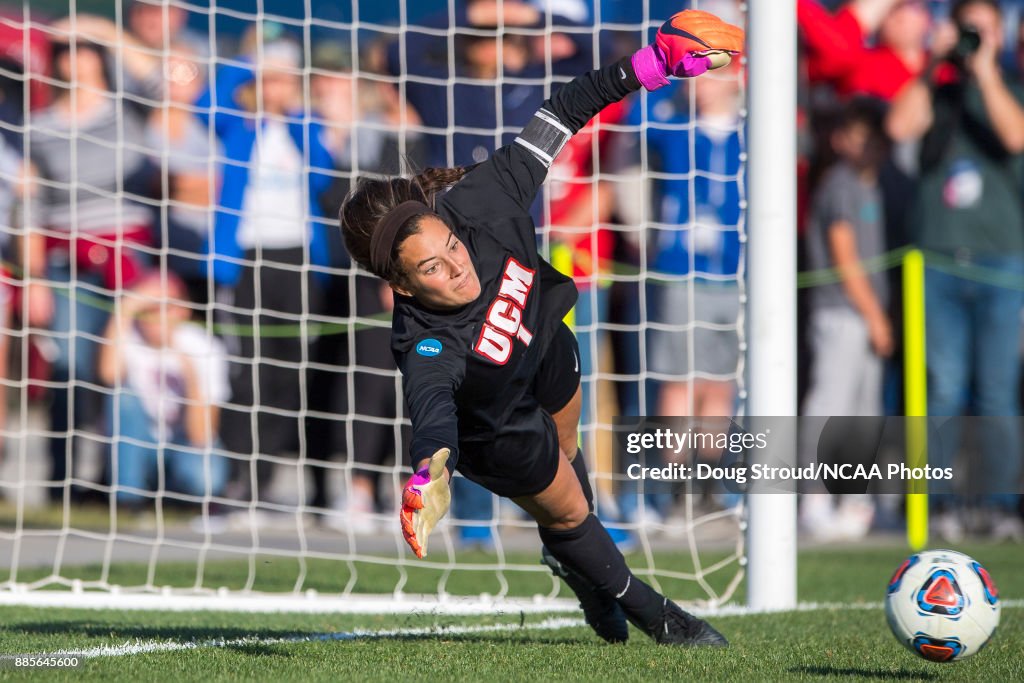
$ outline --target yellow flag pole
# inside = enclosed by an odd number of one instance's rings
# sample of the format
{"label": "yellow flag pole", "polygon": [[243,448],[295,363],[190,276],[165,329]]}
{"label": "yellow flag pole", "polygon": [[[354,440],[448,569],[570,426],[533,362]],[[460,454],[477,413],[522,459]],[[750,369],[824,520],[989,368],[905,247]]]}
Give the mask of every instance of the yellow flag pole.
{"label": "yellow flag pole", "polygon": [[[904,255],[902,272],[903,286],[905,415],[907,419],[905,461],[909,468],[923,468],[927,463],[928,436],[927,431],[927,394],[924,284],[925,280],[924,257],[920,250],[912,249]],[[923,477],[909,481],[906,502],[907,538],[910,549],[917,551],[924,548],[928,541],[928,505],[927,482]]]}

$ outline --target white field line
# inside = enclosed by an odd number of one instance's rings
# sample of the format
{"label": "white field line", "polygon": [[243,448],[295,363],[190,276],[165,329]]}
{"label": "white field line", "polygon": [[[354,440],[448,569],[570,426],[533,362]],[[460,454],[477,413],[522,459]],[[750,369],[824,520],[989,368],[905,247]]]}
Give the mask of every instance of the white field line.
{"label": "white field line", "polygon": [[[583,619],[556,617],[535,623],[476,625],[435,625],[427,627],[374,630],[356,630],[335,633],[301,634],[288,637],[268,638],[250,637],[227,640],[219,639],[180,642],[174,641],[127,642],[120,645],[110,645],[78,650],[69,649],[45,653],[29,653],[33,656],[48,657],[113,657],[160,652],[230,647],[376,639],[402,638],[502,632],[555,630],[585,626]],[[793,611],[804,612],[830,610],[882,610],[882,602],[860,603],[809,603],[802,603]],[[698,615],[739,616],[766,613],[748,609],[741,606],[727,606],[716,610],[694,610]],[[1009,608],[1024,608],[1024,600],[1008,600],[1003,602],[1003,606]],[[0,660],[28,656],[28,654],[0,655]]]}
{"label": "white field line", "polygon": [[205,594],[178,592],[168,589],[160,592],[102,591],[81,590],[63,591],[44,590],[31,591],[20,588],[12,591],[0,590],[0,606],[51,607],[73,609],[106,609],[132,611],[204,611],[262,613],[349,614],[415,615],[420,614],[449,615],[547,614],[559,612],[578,612],[577,601],[566,599],[551,599],[541,596],[533,598],[498,598],[493,596],[411,595],[360,595],[340,596],[309,591],[299,594],[276,594],[222,590]]}
{"label": "white field line", "polygon": [[[425,636],[441,636],[515,631],[554,630],[586,625],[582,619],[550,618],[535,624],[499,624],[466,626],[452,625],[437,625],[428,627],[379,630],[357,630],[333,633],[303,634],[287,637],[268,638],[248,637],[228,640],[220,639],[180,642],[173,641],[129,642],[119,645],[102,646],[80,650],[66,649],[30,656],[43,657],[112,657],[159,652],[259,645],[292,644],[296,643],[420,637]],[[0,655],[0,660],[30,655]]]}

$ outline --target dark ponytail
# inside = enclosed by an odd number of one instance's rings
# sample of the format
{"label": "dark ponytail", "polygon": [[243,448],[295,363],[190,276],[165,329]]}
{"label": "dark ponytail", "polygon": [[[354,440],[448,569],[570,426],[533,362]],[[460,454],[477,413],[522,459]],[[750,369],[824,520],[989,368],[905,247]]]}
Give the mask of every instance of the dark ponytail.
{"label": "dark ponytail", "polygon": [[339,220],[345,245],[352,258],[367,270],[388,281],[400,285],[406,282],[406,275],[399,266],[397,256],[402,243],[410,236],[419,232],[418,220],[408,220],[398,233],[394,241],[388,267],[382,272],[372,266],[370,254],[371,240],[382,219],[397,206],[407,201],[418,201],[435,210],[437,196],[460,180],[470,170],[465,167],[428,168],[410,178],[394,177],[360,179],[355,188],[345,199],[339,211]]}

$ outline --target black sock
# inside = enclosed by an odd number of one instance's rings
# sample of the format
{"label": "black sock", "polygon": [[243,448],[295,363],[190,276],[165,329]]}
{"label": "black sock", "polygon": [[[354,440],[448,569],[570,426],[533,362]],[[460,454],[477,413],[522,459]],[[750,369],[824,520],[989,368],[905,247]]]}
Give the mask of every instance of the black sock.
{"label": "black sock", "polygon": [[554,529],[538,527],[541,540],[553,556],[570,569],[587,579],[590,583],[614,597],[632,623],[646,632],[660,620],[664,599],[659,593],[631,573],[621,553],[597,518],[591,514],[578,527],[571,529]]}
{"label": "black sock", "polygon": [[578,449],[576,456],[571,464],[583,490],[583,493],[588,503],[588,508],[591,513],[594,511],[594,496],[587,472],[586,463],[581,449]]}

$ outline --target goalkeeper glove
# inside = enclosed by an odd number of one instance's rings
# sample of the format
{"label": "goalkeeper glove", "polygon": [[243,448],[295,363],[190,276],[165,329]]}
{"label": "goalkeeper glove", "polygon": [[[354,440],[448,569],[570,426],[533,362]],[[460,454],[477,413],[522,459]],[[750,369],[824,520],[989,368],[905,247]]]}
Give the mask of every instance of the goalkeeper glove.
{"label": "goalkeeper glove", "polygon": [[707,12],[695,10],[685,10],[674,15],[659,28],[654,44],[646,46],[633,55],[631,61],[639,81],[649,92],[669,84],[667,76],[686,77],[696,77],[711,69],[719,68],[730,64],[733,55],[740,53],[743,49],[744,29],[726,23],[714,15]]}
{"label": "goalkeeper glove", "polygon": [[403,491],[400,517],[403,536],[411,548],[419,558],[425,557],[428,537],[432,530],[449,509],[451,497],[449,488],[444,476],[445,466],[450,453],[450,449],[442,448],[435,452],[427,465],[416,472],[408,481]]}

